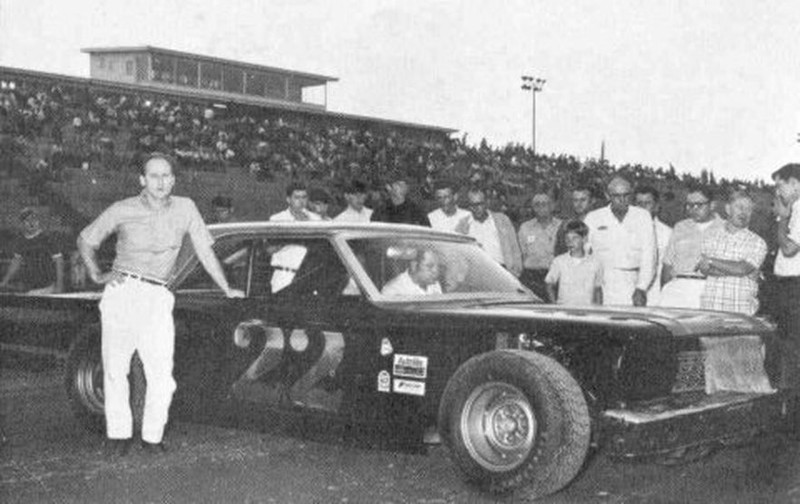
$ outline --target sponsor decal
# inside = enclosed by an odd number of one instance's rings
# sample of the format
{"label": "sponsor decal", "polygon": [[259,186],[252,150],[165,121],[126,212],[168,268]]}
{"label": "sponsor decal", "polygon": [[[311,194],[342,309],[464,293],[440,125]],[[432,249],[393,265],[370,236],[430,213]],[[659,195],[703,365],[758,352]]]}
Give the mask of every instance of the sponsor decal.
{"label": "sponsor decal", "polygon": [[395,354],[394,358],[393,371],[394,376],[423,379],[427,378],[428,357],[420,356],[400,354]]}
{"label": "sponsor decal", "polygon": [[380,355],[383,356],[387,356],[392,354],[393,352],[393,347],[389,339],[387,338],[383,338],[381,342],[380,351]]}
{"label": "sponsor decal", "polygon": [[420,396],[425,396],[425,382],[402,379],[394,379],[393,384],[393,391],[396,393]]}
{"label": "sponsor decal", "polygon": [[381,370],[378,375],[378,392],[390,392],[390,383],[391,381],[389,372],[385,370]]}

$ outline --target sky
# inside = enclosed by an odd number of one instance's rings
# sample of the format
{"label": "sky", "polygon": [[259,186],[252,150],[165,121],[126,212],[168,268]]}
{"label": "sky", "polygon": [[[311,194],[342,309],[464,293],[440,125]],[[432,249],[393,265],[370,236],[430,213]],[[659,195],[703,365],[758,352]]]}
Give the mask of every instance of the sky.
{"label": "sky", "polygon": [[532,94],[520,89],[522,74],[547,79],[536,99],[536,152],[597,158],[604,142],[606,158],[613,164],[636,163],[694,173],[707,168],[718,178],[765,179],[785,162],[800,162],[800,6],[798,0],[613,0],[503,0],[139,0],[0,0],[0,65],[88,77],[89,57],[79,50],[85,47],[149,45],[338,77],[328,88],[328,110],[457,129],[472,144],[484,138],[494,146],[531,142]]}

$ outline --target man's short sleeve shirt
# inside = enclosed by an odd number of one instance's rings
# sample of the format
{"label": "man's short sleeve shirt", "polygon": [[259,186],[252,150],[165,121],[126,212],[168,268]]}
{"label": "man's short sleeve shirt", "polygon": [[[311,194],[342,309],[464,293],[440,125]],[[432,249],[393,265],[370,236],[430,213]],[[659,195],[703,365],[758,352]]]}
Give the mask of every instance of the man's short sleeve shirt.
{"label": "man's short sleeve shirt", "polygon": [[558,304],[575,305],[588,305],[592,304],[595,288],[602,287],[603,279],[603,272],[601,263],[592,255],[586,255],[580,258],[572,257],[569,252],[555,257],[544,281],[549,284],[558,284]]}
{"label": "man's short sleeve shirt", "polygon": [[168,280],[172,272],[185,236],[189,235],[196,249],[211,245],[214,241],[193,201],[186,197],[170,196],[166,205],[162,207],[151,206],[145,195],[141,195],[116,202],[100,215],[95,221],[82,231],[81,238],[91,246],[98,247],[110,234],[117,233],[116,257],[113,265],[114,269],[133,273],[160,280]]}

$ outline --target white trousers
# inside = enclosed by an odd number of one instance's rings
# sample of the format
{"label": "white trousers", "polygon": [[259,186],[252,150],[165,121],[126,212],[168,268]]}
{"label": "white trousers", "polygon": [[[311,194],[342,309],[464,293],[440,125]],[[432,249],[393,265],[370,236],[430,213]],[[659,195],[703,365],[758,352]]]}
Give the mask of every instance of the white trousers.
{"label": "white trousers", "polygon": [[611,269],[604,270],[603,285],[603,305],[612,305],[633,306],[632,296],[636,286],[636,282],[638,278],[638,271],[627,270]]}
{"label": "white trousers", "polygon": [[102,355],[104,374],[105,415],[108,439],[127,439],[133,436],[132,415],[129,402],[129,386],[128,377],[133,351],[138,351],[147,383],[141,436],[144,441],[154,443],[161,441],[168,416],[168,412],[176,385],[172,376],[174,345],[174,326],[172,314],[174,303],[174,296],[167,288],[128,278],[116,286],[106,285],[100,304],[102,331]]}

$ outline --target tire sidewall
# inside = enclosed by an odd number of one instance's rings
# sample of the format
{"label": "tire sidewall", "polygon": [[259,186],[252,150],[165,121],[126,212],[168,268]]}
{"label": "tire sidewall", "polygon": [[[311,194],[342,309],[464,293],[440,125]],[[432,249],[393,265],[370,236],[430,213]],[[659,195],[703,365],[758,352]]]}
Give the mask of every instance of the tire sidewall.
{"label": "tire sidewall", "polygon": [[[96,411],[86,403],[79,388],[79,380],[78,376],[86,364],[93,365],[97,364],[102,366],[101,347],[101,335],[99,326],[92,325],[80,332],[70,347],[67,359],[65,378],[65,386],[72,411],[81,424],[90,431],[97,432],[104,432],[105,428],[104,413]],[[102,379],[100,384],[92,382],[95,387],[102,387]]]}
{"label": "tire sidewall", "polygon": [[[536,496],[544,495],[560,488],[563,484],[551,484],[551,474],[560,470],[558,466],[565,457],[561,452],[561,448],[570,442],[565,421],[561,414],[562,406],[553,404],[560,400],[558,391],[547,371],[548,366],[558,365],[555,361],[538,354],[509,350],[492,352],[474,357],[461,366],[453,376],[445,389],[440,406],[439,417],[440,431],[454,461],[468,480],[493,493],[503,493],[532,484],[531,492]],[[530,403],[536,423],[533,448],[522,463],[507,471],[493,472],[482,466],[467,451],[460,426],[462,412],[467,399],[475,388],[487,382],[503,382],[518,388]],[[537,361],[542,364],[543,358],[550,362],[545,366],[536,365]],[[583,406],[588,420],[588,410],[584,401]],[[588,451],[588,438],[586,445]]]}

